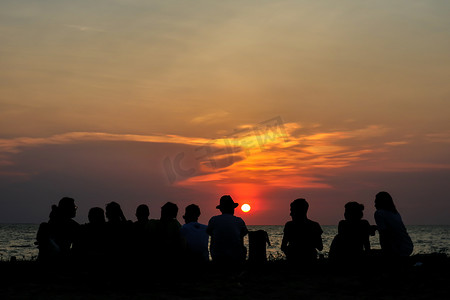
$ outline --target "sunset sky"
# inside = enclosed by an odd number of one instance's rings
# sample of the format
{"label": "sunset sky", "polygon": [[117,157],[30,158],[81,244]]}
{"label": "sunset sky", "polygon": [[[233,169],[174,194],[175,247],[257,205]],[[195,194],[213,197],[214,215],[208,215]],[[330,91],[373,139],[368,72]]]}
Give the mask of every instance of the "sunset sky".
{"label": "sunset sky", "polygon": [[74,197],[78,208],[77,222],[86,223],[89,208],[117,200],[130,220],[135,220],[134,212],[138,204],[149,204],[151,218],[159,218],[161,205],[170,200],[180,207],[178,219],[181,223],[185,206],[195,202],[202,210],[201,223],[216,215],[220,195],[230,194],[237,203],[250,203],[252,209],[249,213],[237,212],[248,224],[283,224],[289,220],[289,203],[303,196],[310,204],[309,217],[323,225],[333,225],[343,218],[343,205],[350,200],[365,204],[365,217],[373,224],[375,193],[384,190],[390,192],[406,224],[450,224],[450,2],[445,0],[313,1],[287,1],[241,0],[237,1],[63,0],[1,0],[0,5],[0,222],[42,222],[47,220],[51,205],[64,196]]}

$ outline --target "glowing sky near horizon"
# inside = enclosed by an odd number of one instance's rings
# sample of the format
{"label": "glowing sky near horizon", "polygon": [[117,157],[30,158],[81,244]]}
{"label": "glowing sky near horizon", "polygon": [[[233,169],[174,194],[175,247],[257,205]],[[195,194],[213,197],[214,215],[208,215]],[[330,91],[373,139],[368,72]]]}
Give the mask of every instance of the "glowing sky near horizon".
{"label": "glowing sky near horizon", "polygon": [[[47,220],[50,205],[63,196],[74,196],[79,207],[77,221],[85,223],[88,208],[114,201],[121,203],[128,218],[133,219],[135,207],[143,202],[149,204],[152,218],[159,218],[159,208],[167,201],[177,202],[182,216],[186,204],[197,203],[202,209],[201,222],[218,213],[215,207],[221,194],[229,194],[240,204],[249,203],[253,210],[244,216],[248,224],[283,224],[289,220],[289,202],[303,196],[310,202],[310,217],[324,224],[335,224],[343,217],[343,205],[348,201],[359,201],[366,206],[366,217],[373,223],[373,198],[377,191],[386,190],[392,193],[406,224],[449,224],[450,216],[450,117],[450,2],[437,0],[425,1],[180,1],[109,0],[97,1],[6,1],[0,2],[0,222],[38,222]],[[174,165],[178,156],[178,171]]]}

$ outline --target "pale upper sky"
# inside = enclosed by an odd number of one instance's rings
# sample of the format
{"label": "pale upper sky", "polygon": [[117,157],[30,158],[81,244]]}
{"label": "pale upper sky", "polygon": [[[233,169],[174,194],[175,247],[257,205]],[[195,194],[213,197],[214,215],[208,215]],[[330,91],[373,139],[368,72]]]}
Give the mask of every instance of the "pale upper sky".
{"label": "pale upper sky", "polygon": [[[152,218],[159,218],[159,207],[169,200],[180,206],[179,221],[186,204],[198,203],[203,211],[203,222],[216,213],[215,207],[221,194],[231,194],[239,203],[250,202],[254,210],[247,214],[239,213],[251,224],[282,224],[289,219],[289,203],[296,198],[305,196],[311,205],[310,217],[324,224],[336,224],[342,217],[344,203],[358,200],[366,205],[366,217],[372,222],[374,194],[382,189],[391,192],[407,224],[449,224],[450,134],[450,1],[261,1],[150,1],[146,0],[60,1],[3,1],[0,5],[0,222],[38,222],[46,220],[50,206],[64,196],[75,196],[80,208],[77,221],[85,223],[88,208],[114,200],[120,203],[131,220],[137,204],[149,203]],[[182,169],[168,171],[179,154]]]}

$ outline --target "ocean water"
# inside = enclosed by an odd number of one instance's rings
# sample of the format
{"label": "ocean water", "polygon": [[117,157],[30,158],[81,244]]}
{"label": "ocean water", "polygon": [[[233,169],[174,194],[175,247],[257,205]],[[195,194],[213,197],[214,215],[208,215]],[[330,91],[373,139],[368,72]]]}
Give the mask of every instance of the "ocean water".
{"label": "ocean water", "polygon": [[[433,225],[420,226],[418,225],[405,226],[414,244],[414,254],[444,253],[450,256],[450,225],[441,226]],[[280,250],[282,239],[284,226],[264,226],[248,226],[250,230],[257,230],[261,229],[267,231],[272,245],[267,247],[267,255],[270,257],[279,258],[284,256]],[[331,243],[337,232],[337,226],[333,225],[322,225],[323,234],[322,237],[324,249],[319,253],[327,257]],[[380,249],[378,232],[375,236],[370,237],[371,249]],[[247,248],[248,246],[248,240],[246,239]]]}
{"label": "ocean water", "polygon": [[36,236],[37,230],[39,226],[38,224],[0,224],[0,260],[8,260],[14,255],[17,259],[21,259],[34,260],[37,256],[38,250],[34,244]]}
{"label": "ocean water", "polygon": [[[8,260],[13,256],[20,260],[33,260],[37,258],[38,250],[34,244],[39,224],[0,224],[0,260]],[[414,243],[414,254],[439,253],[444,253],[450,256],[450,225],[444,226],[426,225],[428,226],[407,226],[407,229]],[[253,231],[262,229],[268,232],[271,245],[267,247],[267,253],[269,257],[276,258],[281,258],[283,255],[280,249],[284,226],[274,225],[250,226],[249,230]],[[324,232],[322,236],[323,239],[324,249],[321,253],[327,256],[331,242],[334,237],[337,233],[337,226],[329,225],[331,226],[321,226]],[[380,247],[377,234],[371,238],[371,248],[379,249]],[[246,247],[249,239],[245,238]]]}

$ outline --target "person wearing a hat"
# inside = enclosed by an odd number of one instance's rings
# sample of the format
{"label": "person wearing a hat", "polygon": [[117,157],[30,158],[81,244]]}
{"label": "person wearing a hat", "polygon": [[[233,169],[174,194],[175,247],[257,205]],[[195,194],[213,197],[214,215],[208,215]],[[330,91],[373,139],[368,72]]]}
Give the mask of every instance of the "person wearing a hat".
{"label": "person wearing a hat", "polygon": [[244,245],[243,238],[248,232],[245,222],[241,218],[234,216],[234,209],[238,206],[229,195],[225,195],[220,198],[220,203],[216,208],[220,210],[222,214],[211,218],[208,223],[207,232],[211,237],[210,251],[213,262],[230,266],[243,263],[246,258],[246,249]]}

